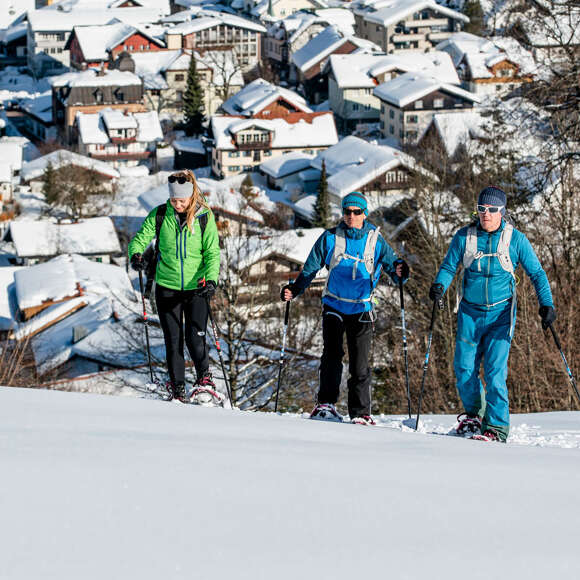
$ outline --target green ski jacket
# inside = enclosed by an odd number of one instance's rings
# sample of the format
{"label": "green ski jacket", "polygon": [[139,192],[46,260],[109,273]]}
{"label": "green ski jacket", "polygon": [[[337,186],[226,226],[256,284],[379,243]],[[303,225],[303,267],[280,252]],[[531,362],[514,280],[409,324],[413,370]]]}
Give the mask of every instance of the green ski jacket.
{"label": "green ski jacket", "polygon": [[[155,279],[156,283],[164,287],[176,290],[189,290],[198,288],[198,279],[213,280],[217,284],[220,266],[220,253],[218,233],[214,215],[210,209],[203,207],[196,214],[191,233],[186,225],[181,229],[173,207],[168,199],[166,214],[160,229],[159,242],[159,260],[157,265]],[[133,238],[128,246],[129,260],[136,253],[143,253],[155,236],[156,217],[157,207],[148,214],[139,231]],[[198,219],[203,213],[208,213],[208,218],[202,240],[201,227]]]}

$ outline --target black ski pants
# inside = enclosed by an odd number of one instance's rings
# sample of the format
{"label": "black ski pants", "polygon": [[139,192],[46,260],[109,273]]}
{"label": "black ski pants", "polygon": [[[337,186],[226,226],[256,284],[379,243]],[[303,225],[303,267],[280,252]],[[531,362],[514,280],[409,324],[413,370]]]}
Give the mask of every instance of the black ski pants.
{"label": "black ski pants", "polygon": [[208,318],[208,305],[206,299],[199,296],[197,290],[174,290],[156,284],[155,296],[158,313],[165,341],[167,365],[170,379],[173,384],[185,381],[185,369],[184,346],[185,342],[199,378],[209,369],[209,353],[206,342],[206,330]]}
{"label": "black ski pants", "polygon": [[369,358],[373,328],[371,313],[344,314],[324,304],[323,313],[323,351],[320,368],[320,389],[318,395],[318,404],[325,403],[335,404],[338,400],[343,367],[342,360],[344,355],[343,340],[345,332],[346,336],[349,359],[348,400],[348,411],[351,418],[370,414],[371,400],[371,373],[369,365]]}

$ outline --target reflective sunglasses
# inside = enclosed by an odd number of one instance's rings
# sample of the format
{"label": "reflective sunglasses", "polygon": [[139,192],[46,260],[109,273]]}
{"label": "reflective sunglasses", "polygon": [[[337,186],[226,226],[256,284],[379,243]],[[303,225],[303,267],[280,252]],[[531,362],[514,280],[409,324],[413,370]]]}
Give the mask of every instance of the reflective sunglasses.
{"label": "reflective sunglasses", "polygon": [[187,182],[188,181],[186,177],[182,176],[171,175],[169,176],[168,177],[168,182],[171,183],[178,182],[179,184],[183,184]]}
{"label": "reflective sunglasses", "polygon": [[484,213],[489,212],[490,214],[494,214],[500,211],[505,207],[503,206],[493,206],[477,205],[477,209],[478,213]]}
{"label": "reflective sunglasses", "polygon": [[344,215],[356,215],[358,216],[362,214],[364,210],[360,209],[344,209],[343,212]]}

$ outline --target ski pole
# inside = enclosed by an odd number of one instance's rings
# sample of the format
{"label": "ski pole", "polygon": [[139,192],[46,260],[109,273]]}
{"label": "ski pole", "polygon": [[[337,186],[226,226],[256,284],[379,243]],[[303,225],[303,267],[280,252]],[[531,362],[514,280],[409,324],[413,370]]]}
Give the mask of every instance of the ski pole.
{"label": "ski pole", "polygon": [[231,391],[226,371],[221,349],[217,328],[215,324],[211,307],[209,299],[206,298],[207,305],[209,318],[213,333],[215,346],[218,354],[226,388],[226,389],[232,410],[234,408]]}
{"label": "ski pole", "polygon": [[402,334],[404,356],[406,389],[407,397],[409,418],[411,418],[411,407],[410,384],[409,380],[408,357],[408,351],[406,333],[406,326],[404,302],[403,280],[399,277],[400,305],[401,303]]}
{"label": "ski pole", "polygon": [[141,270],[138,271],[139,276],[139,280],[141,296],[142,300],[144,325],[145,327],[146,340],[148,363],[150,373],[151,383],[155,383],[156,382],[153,376],[150,348],[149,331],[148,322],[148,318],[146,308],[144,289],[143,280],[143,275]]}
{"label": "ski pole", "polygon": [[562,359],[571,384],[580,402],[580,393],[577,386],[576,381],[570,369],[563,351],[558,335],[553,327],[552,323],[550,323],[549,327],[557,347],[559,350]]}
{"label": "ski pole", "polygon": [[284,365],[284,359],[287,334],[289,320],[290,304],[289,299],[286,303],[285,312],[283,332],[281,351],[280,350],[279,369],[276,394],[275,403],[275,412],[277,412],[279,391],[280,391],[282,373]]}
{"label": "ski pole", "polygon": [[424,363],[422,381],[418,403],[418,407],[415,431],[418,429],[421,407],[424,390],[426,376],[428,368],[432,341],[433,332],[437,309],[443,309],[443,304],[442,299],[433,301],[433,306],[429,330],[427,348]]}

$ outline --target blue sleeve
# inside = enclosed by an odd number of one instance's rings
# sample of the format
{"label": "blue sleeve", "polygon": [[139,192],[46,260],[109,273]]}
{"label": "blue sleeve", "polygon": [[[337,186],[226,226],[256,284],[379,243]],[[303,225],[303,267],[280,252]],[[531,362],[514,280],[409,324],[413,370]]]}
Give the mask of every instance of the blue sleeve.
{"label": "blue sleeve", "polygon": [[311,283],[320,269],[321,269],[326,265],[325,258],[328,246],[327,241],[329,234],[326,230],[316,241],[309,254],[301,272],[295,280],[294,284],[299,291],[297,295],[302,294]]}
{"label": "blue sleeve", "polygon": [[[395,273],[395,261],[398,260],[398,257],[391,247],[381,235],[378,240],[379,252],[378,259],[384,270],[391,278],[394,283],[398,285],[399,283],[399,279]],[[404,282],[408,281],[406,277],[403,281]]]}
{"label": "blue sleeve", "polygon": [[462,227],[454,236],[436,277],[434,283],[442,284],[444,291],[447,291],[459,267],[462,263],[465,250],[466,238],[466,230]]}
{"label": "blue sleeve", "polygon": [[529,241],[525,235],[518,231],[518,259],[529,278],[534,286],[540,306],[553,306],[553,300],[551,290],[547,276],[538,259]]}

